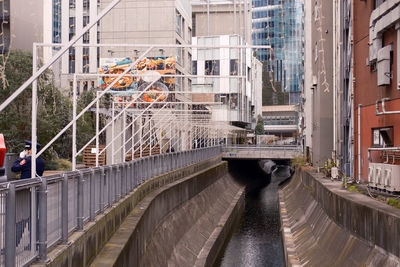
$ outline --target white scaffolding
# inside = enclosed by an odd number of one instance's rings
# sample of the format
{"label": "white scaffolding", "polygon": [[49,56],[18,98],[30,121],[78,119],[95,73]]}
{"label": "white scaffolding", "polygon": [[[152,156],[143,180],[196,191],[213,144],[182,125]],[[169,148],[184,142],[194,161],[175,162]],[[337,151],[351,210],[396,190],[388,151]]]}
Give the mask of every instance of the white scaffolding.
{"label": "white scaffolding", "polygon": [[[32,83],[32,177],[36,176],[36,158],[52,145],[59,137],[72,127],[72,151],[73,169],[76,170],[76,157],[92,142],[96,142],[96,166],[99,165],[99,155],[111,146],[113,164],[116,153],[122,152],[124,162],[127,153],[131,153],[133,159],[135,155],[138,150],[141,157],[144,144],[149,143],[151,154],[152,148],[158,142],[160,153],[167,151],[175,146],[181,150],[189,149],[193,146],[200,147],[216,145],[229,136],[236,136],[237,132],[244,131],[244,129],[232,126],[227,123],[212,121],[211,116],[215,102],[197,102],[177,100],[173,102],[160,102],[160,96],[151,103],[144,103],[139,99],[157,80],[150,82],[145,89],[131,95],[131,100],[124,104],[112,102],[111,116],[107,116],[107,124],[101,129],[99,124],[101,110],[100,101],[107,93],[113,93],[112,87],[122,78],[131,75],[129,72],[154,49],[177,48],[215,49],[222,48],[236,49],[240,51],[255,49],[270,49],[269,46],[235,45],[207,46],[179,44],[84,44],[78,40],[89,30],[114,7],[121,1],[114,0],[85,27],[77,32],[68,44],[33,44],[33,75],[7,99],[0,106],[0,113]],[[118,47],[145,48],[145,51],[135,57],[135,59],[125,71],[116,75],[114,80],[102,90],[97,93],[96,98],[77,114],[77,75],[83,75],[101,77],[101,74],[88,74],[78,73],[74,75],[73,84],[73,118],[58,134],[39,151],[36,151],[37,137],[37,80],[46,70],[54,65],[69,49],[75,47]],[[81,118],[85,112],[92,111],[95,105],[96,117],[96,134],[87,144],[78,151],[76,146],[77,126],[77,120]],[[38,69],[38,55],[37,51],[39,47],[45,47],[58,48],[59,50],[48,62]],[[112,130],[112,141],[101,152],[99,148],[99,138],[109,126]],[[225,78],[241,80],[244,85],[249,78],[246,71],[240,76],[229,77],[208,75],[203,78]],[[182,96],[193,94],[189,91],[169,91],[168,94],[178,94]],[[122,120],[123,131],[116,133],[115,126],[117,120]],[[198,78],[202,76],[184,74],[176,74],[175,77]],[[115,148],[115,141],[119,137],[122,141],[120,147]],[[162,144],[163,136],[168,136],[168,141]],[[203,110],[194,110],[193,106],[201,106]],[[127,129],[131,129],[131,136],[127,135]],[[130,141],[131,147],[126,147]],[[110,77],[115,75],[107,74]],[[141,121],[136,126],[135,123]]]}

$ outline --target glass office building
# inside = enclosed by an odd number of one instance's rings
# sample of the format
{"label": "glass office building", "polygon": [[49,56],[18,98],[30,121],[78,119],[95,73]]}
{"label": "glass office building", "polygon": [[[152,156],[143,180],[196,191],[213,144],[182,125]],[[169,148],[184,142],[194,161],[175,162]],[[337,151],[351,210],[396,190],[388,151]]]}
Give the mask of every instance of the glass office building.
{"label": "glass office building", "polygon": [[301,93],[303,81],[303,13],[304,13],[302,0],[252,0],[252,39],[254,45],[270,45],[272,50],[258,50],[257,55],[258,59],[262,61],[267,61],[268,66],[268,70],[273,72],[275,81],[282,82],[282,90],[290,93],[290,104],[295,104],[301,102]]}

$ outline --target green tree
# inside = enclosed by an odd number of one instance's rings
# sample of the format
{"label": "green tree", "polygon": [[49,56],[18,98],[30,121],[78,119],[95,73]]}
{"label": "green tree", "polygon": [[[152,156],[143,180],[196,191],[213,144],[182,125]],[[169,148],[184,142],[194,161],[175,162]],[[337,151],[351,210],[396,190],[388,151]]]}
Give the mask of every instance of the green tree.
{"label": "green tree", "polygon": [[[58,88],[54,86],[54,78],[51,71],[46,71],[38,80],[38,114],[37,118],[38,134],[38,141],[43,144],[46,144],[68,124],[72,119],[72,104],[70,99],[62,94]],[[31,101],[32,91],[30,86],[11,103],[6,109],[2,111],[0,118],[0,132],[4,134],[6,141],[8,152],[18,153],[24,148],[23,139],[31,139],[31,116],[32,106]],[[31,53],[18,50],[11,51],[5,67],[4,80],[0,80],[0,103],[7,99],[10,95],[32,75],[32,55]],[[50,159],[54,157],[70,158],[72,154],[72,130],[70,127],[45,153],[45,158]],[[77,138],[78,148],[86,143],[95,134],[95,122],[93,112],[88,112],[77,122]],[[84,108],[94,98],[95,92],[90,91],[82,93],[78,101],[78,112]]]}
{"label": "green tree", "polygon": [[[48,143],[68,121],[71,117],[70,110],[71,103],[54,85],[52,72],[47,70],[38,80],[38,114],[37,118],[38,136],[38,141],[44,144]],[[8,151],[16,153],[20,152],[24,148],[23,139],[31,139],[31,134],[32,90],[30,86],[2,111],[0,122],[0,130],[5,136]],[[5,66],[4,75],[5,79],[1,80],[0,93],[0,102],[4,101],[20,86],[32,75],[32,54],[21,50],[14,50],[10,52],[8,60]],[[59,156],[57,155],[65,156],[70,152],[66,148],[68,137],[68,133],[60,137],[57,143],[46,152],[46,157]]]}
{"label": "green tree", "polygon": [[263,119],[261,115],[258,115],[257,122],[255,129],[255,134],[258,135],[263,135],[264,133],[264,123]]}

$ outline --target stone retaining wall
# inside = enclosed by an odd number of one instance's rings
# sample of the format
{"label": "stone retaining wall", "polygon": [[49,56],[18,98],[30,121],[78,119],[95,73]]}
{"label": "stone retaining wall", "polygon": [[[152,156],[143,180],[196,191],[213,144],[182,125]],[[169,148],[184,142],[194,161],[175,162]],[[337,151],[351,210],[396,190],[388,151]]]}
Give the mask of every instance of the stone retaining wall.
{"label": "stone retaining wall", "polygon": [[44,263],[34,263],[33,266],[75,267],[76,266],[88,266],[100,252],[104,246],[119,228],[130,213],[150,194],[162,187],[204,170],[221,162],[221,156],[217,157],[175,170],[159,176],[145,182],[124,198],[116,203],[111,207],[106,209],[103,214],[96,216],[95,221],[85,224],[83,230],[75,232],[68,238],[68,244],[58,245],[51,250],[48,254],[48,261]]}
{"label": "stone retaining wall", "polygon": [[358,193],[352,193],[343,189],[340,182],[333,182],[314,172],[298,170],[290,182],[279,190],[279,195],[282,229],[287,265],[326,266],[400,266],[399,254],[400,211],[380,202]]}
{"label": "stone retaining wall", "polygon": [[217,255],[222,245],[218,242],[219,236],[223,236],[223,229],[238,217],[244,206],[244,188],[234,183],[227,170],[227,163],[223,162],[156,190],[144,198],[122,224],[118,230],[104,247],[91,266],[193,266],[197,263],[202,266],[212,263],[214,259],[208,257],[208,255]]}

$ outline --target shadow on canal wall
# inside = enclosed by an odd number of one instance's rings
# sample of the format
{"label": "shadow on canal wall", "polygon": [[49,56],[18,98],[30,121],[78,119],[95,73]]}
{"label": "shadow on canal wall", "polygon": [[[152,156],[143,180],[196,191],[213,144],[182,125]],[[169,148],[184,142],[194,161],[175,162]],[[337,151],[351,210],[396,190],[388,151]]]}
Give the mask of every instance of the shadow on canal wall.
{"label": "shadow on canal wall", "polygon": [[333,182],[312,171],[301,170],[295,173],[291,181],[279,190],[280,211],[285,252],[287,266],[303,265],[310,266],[400,266],[400,244],[398,239],[400,232],[400,211],[385,204],[358,193],[352,193],[343,189],[340,182]]}

